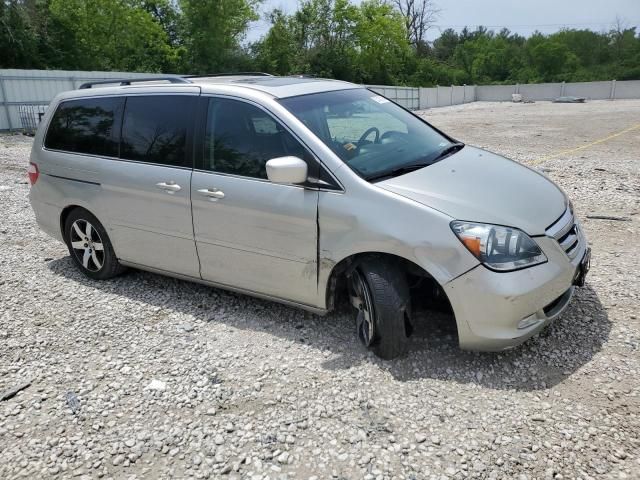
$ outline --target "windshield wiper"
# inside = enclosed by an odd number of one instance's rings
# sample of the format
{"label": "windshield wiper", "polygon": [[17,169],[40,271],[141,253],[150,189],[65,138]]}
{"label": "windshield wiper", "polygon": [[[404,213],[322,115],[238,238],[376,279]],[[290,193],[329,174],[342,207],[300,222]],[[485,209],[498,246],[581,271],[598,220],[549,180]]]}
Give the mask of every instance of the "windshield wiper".
{"label": "windshield wiper", "polygon": [[444,148],[432,159],[432,163],[442,159],[462,149],[466,145],[461,142],[457,142],[451,144]]}
{"label": "windshield wiper", "polygon": [[431,164],[433,162],[422,162],[413,164],[401,166],[396,168],[367,176],[364,178],[368,181],[377,180],[388,177],[393,177],[423,168]]}
{"label": "windshield wiper", "polygon": [[364,178],[368,181],[379,180],[383,178],[393,177],[408,173],[428,166],[462,149],[465,145],[464,143],[458,142],[447,146],[440,151],[433,157],[429,157],[429,160],[400,166],[395,168],[370,175]]}

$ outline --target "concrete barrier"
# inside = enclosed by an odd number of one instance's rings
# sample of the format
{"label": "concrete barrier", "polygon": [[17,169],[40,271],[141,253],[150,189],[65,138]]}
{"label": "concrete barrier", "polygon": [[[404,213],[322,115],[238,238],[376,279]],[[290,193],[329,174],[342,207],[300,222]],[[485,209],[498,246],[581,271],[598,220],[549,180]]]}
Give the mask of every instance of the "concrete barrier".
{"label": "concrete barrier", "polygon": [[572,96],[583,97],[589,99],[608,99],[612,98],[611,93],[612,87],[612,83],[610,80],[605,82],[590,82],[568,83],[565,84],[564,93],[565,96]]}
{"label": "concrete barrier", "polygon": [[511,101],[511,95],[516,92],[516,85],[492,85],[490,86],[476,86],[476,101]]}
{"label": "concrete barrier", "polygon": [[563,83],[546,83],[544,84],[528,84],[518,85],[515,93],[519,93],[523,96],[523,100],[544,101],[549,101],[563,95]]}
{"label": "concrete barrier", "polygon": [[612,81],[612,93],[611,95],[612,99],[635,99],[640,98],[640,80],[632,80],[628,81]]}

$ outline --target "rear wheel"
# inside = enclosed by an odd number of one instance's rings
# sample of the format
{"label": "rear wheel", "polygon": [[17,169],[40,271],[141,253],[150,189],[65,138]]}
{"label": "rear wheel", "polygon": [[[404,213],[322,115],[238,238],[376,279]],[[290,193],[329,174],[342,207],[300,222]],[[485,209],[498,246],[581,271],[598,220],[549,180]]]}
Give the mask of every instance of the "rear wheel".
{"label": "rear wheel", "polygon": [[89,212],[81,208],[77,208],[72,211],[66,219],[64,229],[65,239],[71,256],[74,262],[83,273],[92,279],[108,279],[121,273],[124,269],[119,263],[116,256],[106,231],[96,217]]}
{"label": "rear wheel", "polygon": [[413,329],[411,323],[409,289],[405,273],[399,268],[389,261],[380,259],[373,259],[362,263],[348,276],[348,285],[350,301],[356,311],[356,331],[358,338],[362,344],[383,359],[392,359],[401,355],[406,352],[409,337]]}

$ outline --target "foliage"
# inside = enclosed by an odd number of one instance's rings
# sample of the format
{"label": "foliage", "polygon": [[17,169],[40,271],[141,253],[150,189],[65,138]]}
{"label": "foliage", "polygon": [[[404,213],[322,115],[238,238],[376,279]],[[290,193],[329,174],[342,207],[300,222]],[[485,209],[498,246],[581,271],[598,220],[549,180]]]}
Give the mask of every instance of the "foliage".
{"label": "foliage", "polygon": [[254,0],[181,0],[179,4],[182,12],[181,33],[186,50],[185,64],[182,68],[197,74],[223,72],[227,69],[234,69],[243,63],[242,56],[239,46],[250,21],[258,19],[255,9],[257,5]]}
{"label": "foliage", "polygon": [[389,5],[379,0],[365,0],[358,6],[351,4],[346,0],[305,0],[293,15],[287,15],[277,10],[271,14],[272,26],[266,37],[252,46],[259,68],[266,71],[281,74],[309,74],[364,83],[395,83],[401,80],[406,62],[412,53],[408,43],[403,17]]}
{"label": "foliage", "polygon": [[204,73],[210,71],[224,71],[247,62],[246,55],[239,46],[250,21],[257,19],[255,0],[183,0],[177,3],[173,0],[0,0],[0,68],[57,68],[61,69]]}
{"label": "foliage", "polygon": [[106,0],[49,0],[48,5],[50,35],[50,47],[58,68],[86,70],[154,71],[171,67],[174,51],[169,45],[167,34],[149,12],[135,6],[133,2]]}
{"label": "foliage", "polygon": [[361,3],[354,28],[355,43],[358,53],[356,63],[358,67],[359,76],[356,80],[366,83],[375,84],[396,84],[402,77],[405,65],[412,52],[406,42],[406,29],[403,18],[398,12],[392,9],[389,5],[378,0],[366,0]]}
{"label": "foliage", "polygon": [[40,57],[38,37],[38,33],[35,27],[38,15],[24,3],[17,0],[0,0],[0,66],[11,68],[37,68],[40,62]]}
{"label": "foliage", "polygon": [[401,15],[405,22],[407,38],[409,42],[416,50],[419,55],[426,54],[429,49],[428,43],[425,37],[427,31],[435,22],[441,10],[435,4],[433,0],[391,0],[393,4]]}
{"label": "foliage", "polygon": [[484,28],[443,31],[433,42],[426,42],[424,34],[436,15],[432,0],[365,0],[357,5],[347,0],[302,0],[297,10],[290,14],[274,9],[268,16],[271,26],[263,38],[251,44],[245,44],[245,36],[251,22],[256,19],[260,0],[0,0],[0,68],[26,68],[201,73],[256,70],[279,74],[307,74],[373,84],[404,84],[418,86],[473,84],[640,79],[640,36],[635,27],[625,28],[619,23],[608,32],[566,29],[550,35],[536,33],[526,38],[505,29],[497,33]]}

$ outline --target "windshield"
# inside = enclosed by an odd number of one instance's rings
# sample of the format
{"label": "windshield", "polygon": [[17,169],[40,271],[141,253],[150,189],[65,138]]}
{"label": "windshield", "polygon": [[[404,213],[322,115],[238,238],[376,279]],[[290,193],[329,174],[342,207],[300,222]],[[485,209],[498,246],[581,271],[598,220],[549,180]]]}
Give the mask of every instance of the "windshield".
{"label": "windshield", "polygon": [[387,99],[367,89],[357,88],[285,98],[279,101],[299,119],[342,159],[350,168],[367,180],[376,180],[397,175],[432,164],[455,150],[452,146],[461,147],[461,145],[453,142],[413,115]]}

